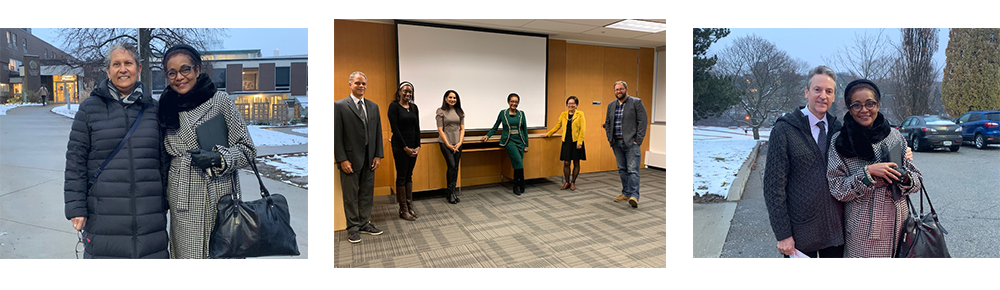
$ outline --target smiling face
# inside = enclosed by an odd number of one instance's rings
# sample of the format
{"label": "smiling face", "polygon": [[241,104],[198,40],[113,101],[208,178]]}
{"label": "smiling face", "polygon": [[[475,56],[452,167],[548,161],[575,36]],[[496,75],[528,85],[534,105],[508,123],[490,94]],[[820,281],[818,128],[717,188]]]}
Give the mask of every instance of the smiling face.
{"label": "smiling face", "polygon": [[122,94],[129,94],[134,86],[139,77],[141,67],[133,56],[126,49],[116,49],[110,53],[110,61],[107,70],[107,77],[118,90]]}
{"label": "smiling face", "polygon": [[412,87],[408,85],[404,85],[402,89],[400,91],[400,102],[406,104],[404,103],[408,103],[412,101],[413,93],[413,89]]}
{"label": "smiling face", "polygon": [[196,83],[198,75],[200,74],[200,69],[195,66],[190,56],[182,53],[178,53],[171,56],[167,63],[166,71],[170,87],[176,92],[181,95],[186,94],[192,90]]}
{"label": "smiling face", "polygon": [[449,92],[446,98],[446,102],[451,106],[453,107],[458,102],[458,98],[455,92]]}
{"label": "smiling face", "polygon": [[358,98],[362,98],[364,96],[366,89],[367,81],[366,77],[360,74],[356,74],[351,80],[349,84],[353,95]]}
{"label": "smiling face", "polygon": [[567,108],[570,112],[574,112],[577,108],[577,104],[575,100],[573,99],[568,99],[566,104]]}
{"label": "smiling face", "polygon": [[836,83],[832,78],[824,74],[816,74],[809,81],[809,87],[805,88],[805,97],[807,100],[807,106],[809,111],[818,117],[823,117],[832,105],[835,99],[835,90]]}
{"label": "smiling face", "polygon": [[627,89],[625,85],[621,84],[615,84],[614,87],[615,95],[618,100],[624,100],[627,95]]}
{"label": "smiling face", "polygon": [[510,97],[508,103],[510,106],[510,110],[516,110],[518,106],[519,102],[519,97],[515,96],[514,97]]}
{"label": "smiling face", "polygon": [[[870,127],[874,122],[878,115],[879,105],[874,93],[871,89],[865,88],[861,88],[855,90],[849,98],[850,102],[849,107],[852,106],[849,110],[852,117],[857,123],[864,127]],[[868,108],[868,105],[873,105],[871,109]]]}

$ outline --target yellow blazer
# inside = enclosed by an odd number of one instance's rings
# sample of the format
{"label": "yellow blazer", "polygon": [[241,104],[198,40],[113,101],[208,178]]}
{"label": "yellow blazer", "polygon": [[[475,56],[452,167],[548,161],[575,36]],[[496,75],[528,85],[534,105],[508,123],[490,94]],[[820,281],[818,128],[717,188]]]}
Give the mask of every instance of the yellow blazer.
{"label": "yellow blazer", "polygon": [[[583,111],[577,109],[574,115],[574,120],[572,126],[572,134],[573,132],[572,140],[578,144],[583,144],[585,133],[586,123]],[[556,132],[561,129],[563,129],[562,133],[565,137],[565,129],[568,122],[568,111],[563,111],[560,116],[558,124],[549,131],[547,133],[547,137],[551,137]]]}

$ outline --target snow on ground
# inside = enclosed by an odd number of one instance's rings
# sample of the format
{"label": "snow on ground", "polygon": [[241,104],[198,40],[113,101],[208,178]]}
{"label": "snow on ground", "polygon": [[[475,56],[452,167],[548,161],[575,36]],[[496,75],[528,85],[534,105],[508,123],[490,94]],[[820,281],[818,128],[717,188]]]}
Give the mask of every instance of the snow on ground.
{"label": "snow on ground", "polygon": [[[256,146],[282,146],[289,145],[308,144],[308,138],[265,129],[264,128],[269,126],[259,126],[254,125],[248,126],[248,130],[255,145]],[[58,106],[51,109],[52,112],[71,118],[75,116],[79,106],[78,104],[72,104],[67,110],[67,106]],[[304,128],[302,129],[294,129],[297,130],[306,130],[309,128]]]}
{"label": "snow on ground", "polygon": [[6,112],[11,109],[22,106],[41,106],[41,104],[35,103],[21,103],[17,104],[0,104],[0,115],[6,115]]}
{"label": "snow on ground", "polygon": [[[723,127],[694,126],[693,131],[693,170],[694,174],[693,191],[696,195],[715,194],[726,197],[731,186],[740,168],[747,159],[757,141],[753,139],[753,132],[748,128],[745,134],[743,129],[737,128],[732,129]],[[766,140],[771,130],[762,128],[759,132],[762,140]]]}
{"label": "snow on ground", "polygon": [[308,138],[284,133],[265,129],[262,126],[253,125],[248,126],[248,130],[254,142],[255,146],[279,146],[303,144],[308,144]]}
{"label": "snow on ground", "polygon": [[286,174],[296,176],[308,176],[308,156],[290,156],[274,155],[276,156],[266,158],[265,163],[285,172]]}
{"label": "snow on ground", "polygon": [[[262,158],[263,162],[268,165],[273,166],[278,170],[291,177],[308,177],[308,154],[298,154],[295,156],[290,156],[276,155]],[[295,185],[296,184],[284,179],[284,182]],[[308,184],[303,184],[304,187],[308,188]]]}
{"label": "snow on ground", "polygon": [[74,118],[75,115],[78,110],[79,106],[79,104],[71,104],[68,109],[66,105],[57,106],[50,110],[54,113],[65,116],[70,118]]}
{"label": "snow on ground", "polygon": [[308,127],[305,128],[293,129],[292,130],[292,131],[297,133],[306,134],[308,135]]}

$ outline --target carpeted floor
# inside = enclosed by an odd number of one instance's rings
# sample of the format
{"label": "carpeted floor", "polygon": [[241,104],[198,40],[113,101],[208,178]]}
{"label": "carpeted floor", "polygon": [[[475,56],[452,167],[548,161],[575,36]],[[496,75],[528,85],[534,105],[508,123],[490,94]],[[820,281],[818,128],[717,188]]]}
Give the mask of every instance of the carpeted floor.
{"label": "carpeted floor", "polygon": [[617,171],[583,174],[578,177],[576,191],[560,190],[561,177],[528,180],[526,192],[520,196],[512,194],[510,182],[463,188],[460,195],[461,203],[448,204],[441,191],[414,192],[414,205],[419,218],[411,222],[398,218],[398,208],[392,196],[376,197],[371,222],[385,232],[377,237],[361,233],[362,242],[355,244],[348,243],[346,230],[337,232],[335,238],[335,266],[343,268],[383,267],[492,268],[514,267],[519,268],[633,268],[666,267],[665,171],[656,169],[641,169],[640,201],[637,209],[631,208],[627,202],[612,202],[613,198],[620,194],[621,184]]}

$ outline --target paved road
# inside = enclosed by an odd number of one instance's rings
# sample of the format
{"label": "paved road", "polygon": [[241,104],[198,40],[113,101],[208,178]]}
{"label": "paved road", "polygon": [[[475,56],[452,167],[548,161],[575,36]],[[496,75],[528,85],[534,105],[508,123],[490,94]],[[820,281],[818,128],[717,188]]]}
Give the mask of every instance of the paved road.
{"label": "paved road", "polygon": [[[957,152],[942,151],[924,152],[914,152],[914,163],[923,173],[925,185],[943,225],[949,232],[946,239],[952,257],[975,258],[1000,258],[1000,192],[998,188],[997,173],[1000,168],[1000,147],[978,150],[968,145]],[[761,184],[767,149],[762,147],[757,167],[752,172],[742,199],[737,206],[722,253],[720,257],[782,257],[775,248],[776,242],[771,230],[762,192]]]}
{"label": "paved road", "polygon": [[[6,115],[0,117],[0,258],[75,258],[74,249],[77,239],[76,234],[64,216],[63,185],[66,146],[72,119],[49,112],[52,106],[42,107],[21,107],[8,111]],[[308,258],[308,223],[307,190],[285,184],[281,182],[265,178],[264,183],[272,193],[280,193],[286,196],[290,209],[292,226],[296,233],[301,254],[298,258]],[[253,173],[245,171],[241,173],[241,187],[248,190],[246,195],[255,191],[258,186]]]}

